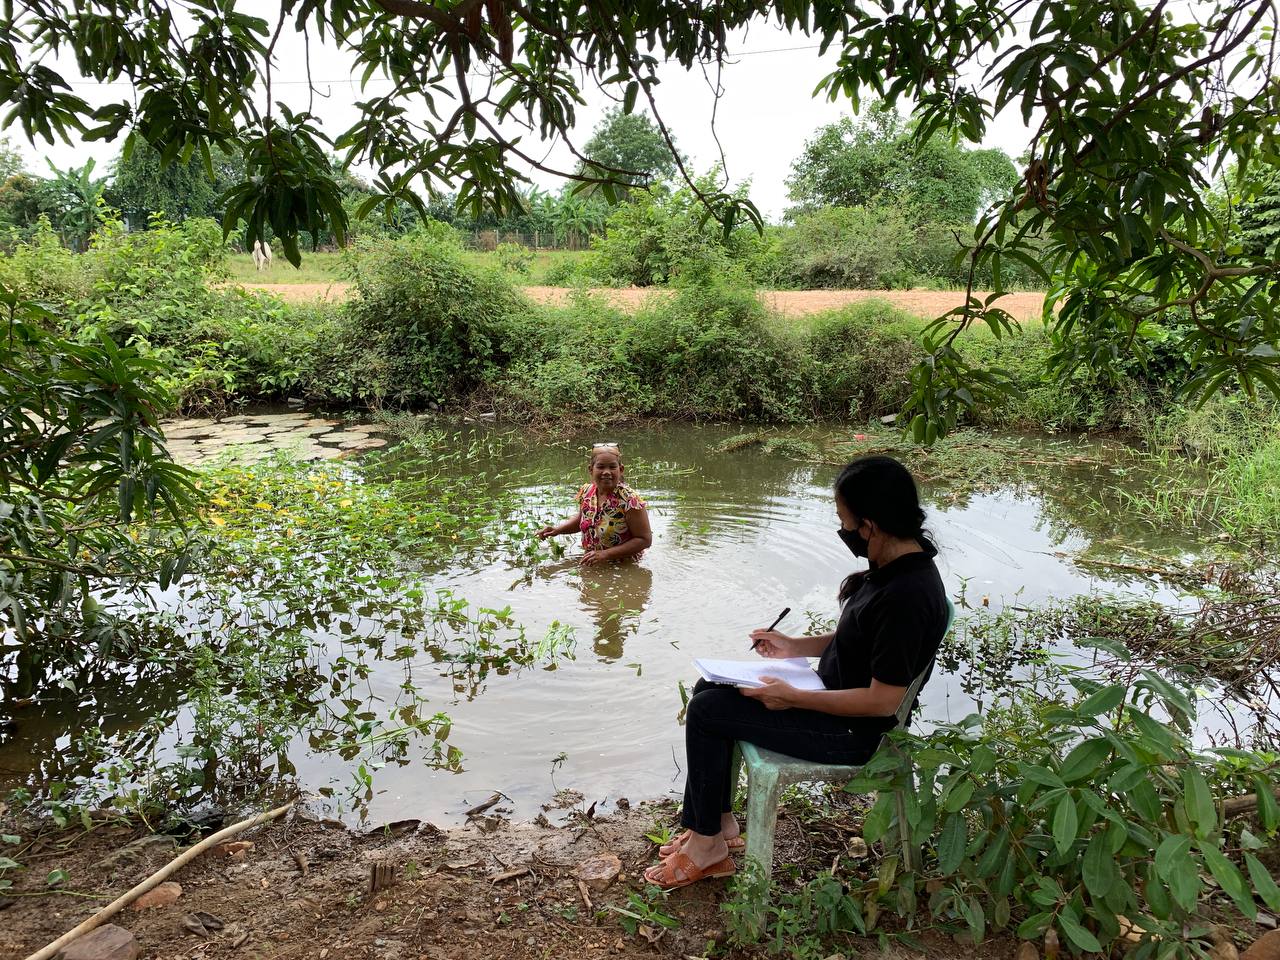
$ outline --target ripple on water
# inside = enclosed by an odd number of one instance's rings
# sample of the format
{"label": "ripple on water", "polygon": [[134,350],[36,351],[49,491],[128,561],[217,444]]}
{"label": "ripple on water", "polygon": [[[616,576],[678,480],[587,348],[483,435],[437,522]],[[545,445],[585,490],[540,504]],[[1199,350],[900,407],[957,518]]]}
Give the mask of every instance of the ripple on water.
{"label": "ripple on water", "polygon": [[[793,611],[780,629],[795,633],[836,614],[835,592],[841,579],[858,565],[835,535],[837,523],[828,486],[833,469],[807,467],[751,449],[724,456],[707,452],[729,429],[683,426],[634,433],[623,439],[625,449],[667,466],[627,474],[650,504],[656,544],[639,563],[581,569],[574,538],[564,538],[568,556],[552,560],[544,546],[536,563],[513,559],[509,553],[471,558],[471,564],[426,578],[429,589],[448,589],[477,607],[506,608],[536,641],[556,622],[574,629],[574,658],[509,673],[453,676],[424,652],[409,662],[417,692],[454,719],[449,742],[464,752],[462,774],[430,770],[426,745],[417,747],[408,764],[379,770],[367,815],[377,822],[413,815],[445,822],[496,789],[513,798],[517,818],[533,817],[557,786],[572,786],[592,799],[659,796],[680,789],[684,762],[680,688],[693,686],[692,657],[747,657],[749,630],[768,624],[785,605]],[[1118,586],[1089,576],[1060,555],[1087,543],[1044,498],[1005,491],[932,508],[929,524],[941,547],[939,566],[951,595],[989,596],[994,610],[1007,600],[1021,605]],[[463,468],[502,477],[523,504],[522,517],[537,525],[566,516],[583,475],[579,450],[522,443],[486,462],[466,461]],[[975,709],[960,680],[967,668],[962,662],[955,673],[937,672],[921,698],[925,719],[956,720]],[[296,743],[289,756],[305,789],[348,784],[352,766],[331,754],[317,755]],[[393,703],[405,678],[403,663],[375,659],[368,683],[382,704]],[[1174,599],[1168,591],[1130,587],[1165,602]],[[334,635],[329,653],[339,651],[344,638]]]}

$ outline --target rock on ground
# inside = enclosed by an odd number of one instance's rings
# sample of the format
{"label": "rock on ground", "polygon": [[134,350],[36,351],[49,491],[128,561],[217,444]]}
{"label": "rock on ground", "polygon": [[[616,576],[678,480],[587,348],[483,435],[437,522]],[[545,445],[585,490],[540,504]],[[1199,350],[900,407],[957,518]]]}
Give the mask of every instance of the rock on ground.
{"label": "rock on ground", "polygon": [[106,924],[91,931],[65,947],[59,954],[60,960],[136,960],[140,953],[140,947],[132,933],[114,924]]}
{"label": "rock on ground", "polygon": [[622,868],[621,859],[612,853],[603,853],[583,861],[577,869],[576,874],[591,890],[599,892],[605,890],[618,876]]}
{"label": "rock on ground", "polygon": [[151,908],[170,905],[175,902],[182,896],[183,890],[180,884],[169,881],[160,884],[134,901],[131,906],[134,911],[140,911]]}
{"label": "rock on ground", "polygon": [[1241,956],[1241,960],[1280,960],[1280,930],[1273,930],[1264,935],[1252,945]]}

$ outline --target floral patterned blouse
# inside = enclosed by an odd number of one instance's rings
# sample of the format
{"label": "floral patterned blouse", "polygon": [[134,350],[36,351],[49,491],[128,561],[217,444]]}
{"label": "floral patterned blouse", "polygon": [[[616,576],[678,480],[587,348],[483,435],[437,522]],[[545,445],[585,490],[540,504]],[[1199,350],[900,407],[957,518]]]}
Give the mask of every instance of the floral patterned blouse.
{"label": "floral patterned blouse", "polygon": [[580,528],[582,547],[588,551],[603,550],[620,544],[632,538],[632,534],[627,525],[625,514],[627,510],[646,509],[646,503],[634,490],[625,484],[620,484],[611,494],[603,495],[598,492],[594,483],[582,485],[575,496],[581,510]]}

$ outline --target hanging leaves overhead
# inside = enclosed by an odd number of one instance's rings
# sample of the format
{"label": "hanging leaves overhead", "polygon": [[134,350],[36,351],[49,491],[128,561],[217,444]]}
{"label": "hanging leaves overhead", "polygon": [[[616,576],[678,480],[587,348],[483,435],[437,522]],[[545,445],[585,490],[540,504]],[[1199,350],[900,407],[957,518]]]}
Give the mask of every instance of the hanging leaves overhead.
{"label": "hanging leaves overhead", "polygon": [[[702,190],[688,175],[663,116],[657,68],[668,61],[691,69],[732,56],[736,29],[767,21],[840,56],[816,92],[854,106],[870,96],[909,106],[920,142],[942,132],[980,143],[999,111],[1019,112],[1034,132],[1020,181],[978,219],[965,252],[976,275],[993,274],[994,291],[976,291],[932,329],[912,402],[922,440],[949,431],[967,408],[998,396],[1008,385],[998,372],[975,369],[965,358],[961,333],[976,322],[1005,333],[1013,322],[1000,305],[1003,264],[1016,262],[1042,277],[1050,293],[1045,315],[1060,340],[1060,371],[1144,356],[1162,327],[1177,324],[1196,363],[1190,387],[1200,397],[1230,385],[1280,392],[1280,333],[1276,313],[1277,248],[1240,245],[1226,216],[1205,200],[1212,178],[1229,169],[1257,177],[1279,165],[1280,86],[1275,63],[1276,0],[1140,4],[1135,0],[834,2],[749,2],[506,0],[283,0],[274,23],[250,14],[262,6],[223,0],[36,0],[7,8],[0,25],[0,101],[8,105],[6,121],[39,142],[75,137],[149,143],[168,161],[209,160],[212,146],[242,152],[247,175],[227,196],[225,229],[251,243],[270,229],[296,264],[301,233],[347,232],[328,151],[380,171],[359,216],[408,203],[422,210],[421,195],[452,189],[470,211],[512,209],[531,169],[613,191],[641,174],[586,161],[573,130],[585,89],[600,88],[631,111],[641,104],[652,114],[681,174],[724,228],[761,219],[752,203],[726,189]],[[287,30],[306,35],[309,50],[341,50],[361,85],[360,119],[346,131],[324,130],[312,114],[286,110],[271,90],[278,38]],[[115,101],[94,108],[76,94],[56,67],[72,56],[81,74],[106,84]],[[570,144],[571,169],[549,167],[536,140]]]}

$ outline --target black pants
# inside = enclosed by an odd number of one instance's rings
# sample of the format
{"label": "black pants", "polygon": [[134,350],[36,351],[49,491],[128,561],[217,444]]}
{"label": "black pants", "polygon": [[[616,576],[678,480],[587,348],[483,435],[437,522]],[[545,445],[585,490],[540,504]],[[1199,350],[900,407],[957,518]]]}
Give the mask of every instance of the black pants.
{"label": "black pants", "polygon": [[869,722],[802,709],[770,710],[760,702],[742,695],[737,688],[698,681],[686,710],[687,775],[681,825],[705,836],[720,833],[722,813],[731,810],[732,790],[732,757],[735,741],[744,741],[797,758],[822,763],[865,764],[880,742],[883,727],[877,720]]}

